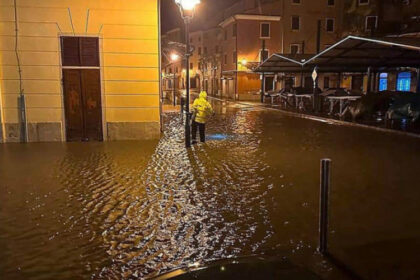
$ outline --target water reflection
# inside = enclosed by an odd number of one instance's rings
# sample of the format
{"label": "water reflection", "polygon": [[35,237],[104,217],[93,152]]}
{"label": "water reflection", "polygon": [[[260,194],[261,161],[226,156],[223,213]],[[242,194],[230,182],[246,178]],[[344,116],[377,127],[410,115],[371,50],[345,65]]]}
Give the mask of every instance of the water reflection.
{"label": "water reflection", "polygon": [[126,279],[134,277],[145,278],[189,264],[252,254],[269,254],[286,256],[329,279],[340,279],[345,277],[316,252],[318,224],[318,194],[319,158],[330,157],[334,163],[331,226],[331,246],[335,253],[361,274],[369,275],[383,266],[364,258],[355,248],[369,248],[369,252],[374,252],[377,244],[385,248],[390,244],[390,253],[382,258],[392,265],[399,262],[391,257],[395,249],[395,240],[417,240],[420,233],[420,219],[411,213],[419,211],[418,201],[420,197],[415,166],[420,164],[418,140],[286,117],[281,114],[243,106],[214,104],[218,115],[208,125],[208,143],[195,145],[189,152],[184,147],[182,126],[177,114],[167,115],[165,133],[160,141],[99,143],[0,145],[0,244],[4,250],[0,251],[0,277],[7,279],[44,279],[83,278]]}

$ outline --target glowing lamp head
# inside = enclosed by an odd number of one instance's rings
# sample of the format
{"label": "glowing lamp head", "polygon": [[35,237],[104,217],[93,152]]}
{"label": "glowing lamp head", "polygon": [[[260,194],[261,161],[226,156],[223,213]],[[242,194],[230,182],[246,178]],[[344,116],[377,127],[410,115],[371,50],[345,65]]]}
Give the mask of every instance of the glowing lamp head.
{"label": "glowing lamp head", "polygon": [[173,62],[178,60],[179,59],[179,55],[175,53],[172,53],[170,56],[171,61],[173,61]]}
{"label": "glowing lamp head", "polygon": [[247,65],[247,60],[245,59],[244,58],[241,62],[242,65],[245,66]]}
{"label": "glowing lamp head", "polygon": [[183,9],[187,11],[192,11],[195,7],[196,5],[200,4],[200,0],[175,0],[175,3],[181,7]]}

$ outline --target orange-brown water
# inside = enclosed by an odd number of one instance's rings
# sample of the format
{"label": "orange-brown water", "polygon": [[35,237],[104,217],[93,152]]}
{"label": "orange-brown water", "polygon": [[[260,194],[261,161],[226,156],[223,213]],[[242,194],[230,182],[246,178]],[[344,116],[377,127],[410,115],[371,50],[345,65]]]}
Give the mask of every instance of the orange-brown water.
{"label": "orange-brown water", "polygon": [[318,231],[319,159],[326,157],[333,159],[331,196],[330,247],[331,253],[364,279],[416,279],[419,275],[417,252],[420,248],[420,178],[420,140],[407,137],[289,117],[278,112],[237,105],[216,103],[217,116],[208,123],[209,141],[188,151],[184,149],[183,130],[178,114],[168,114],[165,119],[165,132],[160,141],[91,143],[0,144],[0,279],[112,279],[145,278],[191,263],[258,254],[284,256],[328,279],[346,278],[344,274],[316,252]]}

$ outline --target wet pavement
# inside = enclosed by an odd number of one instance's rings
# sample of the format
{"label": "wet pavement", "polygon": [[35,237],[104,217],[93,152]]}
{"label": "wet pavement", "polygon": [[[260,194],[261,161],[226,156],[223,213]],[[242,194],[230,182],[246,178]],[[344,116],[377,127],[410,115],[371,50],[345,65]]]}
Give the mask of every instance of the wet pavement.
{"label": "wet pavement", "polygon": [[[197,145],[187,152],[184,147],[183,130],[178,114],[170,113],[165,116],[165,132],[160,141],[87,143],[0,144],[0,279],[119,279],[148,278],[189,264],[242,256],[266,254],[284,257],[328,279],[350,279],[356,275],[369,279],[419,279],[418,252],[420,248],[420,183],[418,174],[420,163],[420,139],[291,117],[276,111],[237,104],[216,102],[216,116],[208,125],[208,143]],[[318,227],[319,159],[329,157],[333,162],[331,200],[330,253],[349,270],[345,272],[317,253]]]}

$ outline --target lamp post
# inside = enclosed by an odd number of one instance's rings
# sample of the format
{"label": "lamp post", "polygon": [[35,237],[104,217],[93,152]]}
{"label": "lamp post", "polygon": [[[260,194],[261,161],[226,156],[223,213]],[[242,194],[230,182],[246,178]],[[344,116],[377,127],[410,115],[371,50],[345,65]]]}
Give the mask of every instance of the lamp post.
{"label": "lamp post", "polygon": [[191,118],[190,111],[190,88],[189,65],[190,50],[189,39],[189,24],[194,14],[195,6],[200,3],[200,0],[175,0],[175,3],[179,6],[182,18],[183,18],[185,25],[186,50],[185,54],[186,60],[186,107],[185,112],[186,110],[185,131],[185,142],[186,148],[191,147],[191,137],[190,116]]}
{"label": "lamp post", "polygon": [[[173,106],[177,106],[176,105],[176,74],[174,70],[173,77]],[[174,63],[179,59],[179,55],[175,53],[172,53],[170,57],[172,63]]]}

